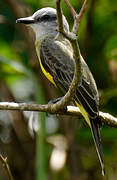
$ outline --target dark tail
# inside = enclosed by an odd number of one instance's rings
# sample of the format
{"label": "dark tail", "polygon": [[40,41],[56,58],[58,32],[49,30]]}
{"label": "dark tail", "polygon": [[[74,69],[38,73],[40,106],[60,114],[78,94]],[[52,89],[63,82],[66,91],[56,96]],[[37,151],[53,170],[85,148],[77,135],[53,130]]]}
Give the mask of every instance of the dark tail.
{"label": "dark tail", "polygon": [[100,126],[98,122],[100,121],[99,117],[95,117],[97,118],[95,119],[90,118],[91,128],[91,129],[93,136],[96,148],[98,154],[102,169],[102,174],[104,177],[105,173],[104,162],[103,153],[101,141],[100,132],[99,126],[100,128]]}

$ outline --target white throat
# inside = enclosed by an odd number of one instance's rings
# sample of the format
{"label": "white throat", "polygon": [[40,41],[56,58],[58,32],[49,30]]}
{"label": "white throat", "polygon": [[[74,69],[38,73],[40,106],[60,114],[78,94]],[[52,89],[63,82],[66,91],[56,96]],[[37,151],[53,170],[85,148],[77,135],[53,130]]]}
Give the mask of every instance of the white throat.
{"label": "white throat", "polygon": [[45,36],[50,35],[56,36],[57,33],[58,32],[53,29],[43,25],[39,24],[33,24],[31,25],[30,25],[35,33],[35,43],[36,43],[45,37]]}

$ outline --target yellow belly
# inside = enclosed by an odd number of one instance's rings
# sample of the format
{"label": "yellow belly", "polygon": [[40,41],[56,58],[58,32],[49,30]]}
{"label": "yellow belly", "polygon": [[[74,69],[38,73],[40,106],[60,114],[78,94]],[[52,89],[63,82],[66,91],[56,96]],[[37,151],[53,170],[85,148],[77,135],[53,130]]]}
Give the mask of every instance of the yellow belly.
{"label": "yellow belly", "polygon": [[41,61],[40,56],[39,49],[37,45],[36,49],[39,61],[41,68],[42,71],[46,77],[51,83],[55,85],[56,88],[56,85],[53,79],[53,78],[50,73],[47,72],[44,68]]}

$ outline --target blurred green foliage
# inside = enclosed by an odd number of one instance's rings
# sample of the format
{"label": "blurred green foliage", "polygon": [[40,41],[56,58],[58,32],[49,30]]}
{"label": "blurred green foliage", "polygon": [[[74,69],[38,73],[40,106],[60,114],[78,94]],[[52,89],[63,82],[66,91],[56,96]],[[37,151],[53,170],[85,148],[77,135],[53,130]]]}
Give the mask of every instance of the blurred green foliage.
{"label": "blurred green foliage", "polygon": [[[117,116],[117,30],[116,26],[117,22],[117,0],[90,0],[85,14],[83,17],[78,34],[78,40],[82,54],[90,68],[95,78],[99,90],[100,98],[100,110],[111,113]],[[28,102],[38,102],[43,104],[50,98],[55,98],[50,94],[56,94],[47,90],[50,85],[39,73],[40,72],[40,68],[36,61],[32,57],[29,48],[27,39],[25,36],[30,34],[23,34],[24,30],[20,30],[26,27],[24,27],[16,24],[15,21],[18,17],[10,0],[1,0],[0,3],[0,81],[0,89],[3,82],[5,82],[6,86],[14,98],[15,101]],[[51,170],[49,162],[53,148],[53,146],[49,145],[46,141],[48,126],[46,128],[47,119],[43,113],[40,113],[39,118],[39,124],[40,128],[38,132],[40,136],[35,135],[36,141],[35,159],[37,160],[36,172],[38,180],[43,180],[47,177],[54,180],[61,179],[69,180],[76,173],[68,168],[67,162],[61,171],[58,172]],[[87,126],[83,123],[79,129],[79,126],[75,126],[75,131],[73,131],[75,135],[72,146],[72,148],[74,143],[80,152],[80,160],[82,168],[79,179],[83,180],[87,179],[102,179],[99,163],[90,131]],[[117,129],[103,126],[101,134],[103,143],[105,162],[107,175],[107,179],[112,180],[117,179],[117,144],[116,140],[117,136]],[[38,9],[47,6],[55,7],[55,1],[46,0],[42,1],[35,0],[14,0],[14,3],[22,5],[22,11],[26,9],[26,15],[31,14]],[[69,138],[70,131],[66,132],[67,126],[67,121],[64,127],[60,123],[55,126],[51,120],[49,122],[52,129],[48,136],[51,136],[57,134],[62,134]],[[70,30],[72,27],[73,19],[68,9],[62,0],[62,9],[70,25]],[[78,13],[84,0],[79,1],[75,0],[70,0],[70,2]],[[4,93],[2,93],[1,101],[9,100]],[[50,119],[53,119],[58,123],[55,117],[52,116]],[[0,138],[2,142],[2,136],[0,132]],[[78,158],[73,151],[76,160]],[[33,42],[29,46],[34,46]],[[15,175],[13,179],[18,179]],[[19,12],[20,7],[17,11]]]}

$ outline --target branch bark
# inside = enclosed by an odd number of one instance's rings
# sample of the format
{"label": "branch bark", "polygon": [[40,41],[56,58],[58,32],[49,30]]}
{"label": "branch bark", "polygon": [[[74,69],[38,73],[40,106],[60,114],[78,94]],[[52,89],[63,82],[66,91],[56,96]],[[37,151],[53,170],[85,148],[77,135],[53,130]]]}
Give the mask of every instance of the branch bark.
{"label": "branch bark", "polygon": [[72,6],[68,0],[64,0],[64,1],[69,9],[74,19],[74,24],[72,29],[72,33],[77,34],[80,23],[86,8],[88,3],[88,0],[85,0],[79,13],[78,15],[77,13]]}
{"label": "branch bark", "polygon": [[[82,115],[78,107],[72,106],[67,106],[66,111],[63,109],[59,110],[55,112],[52,111],[54,110],[50,108],[49,105],[46,104],[46,105],[35,104],[23,103],[6,102],[0,102],[0,110],[14,110],[29,111],[33,111],[46,112],[51,114],[55,114],[68,115],[78,116],[78,119],[81,119],[82,117]],[[100,117],[103,124],[113,127],[117,128],[117,118],[109,114],[110,113],[99,112],[99,117]]]}

